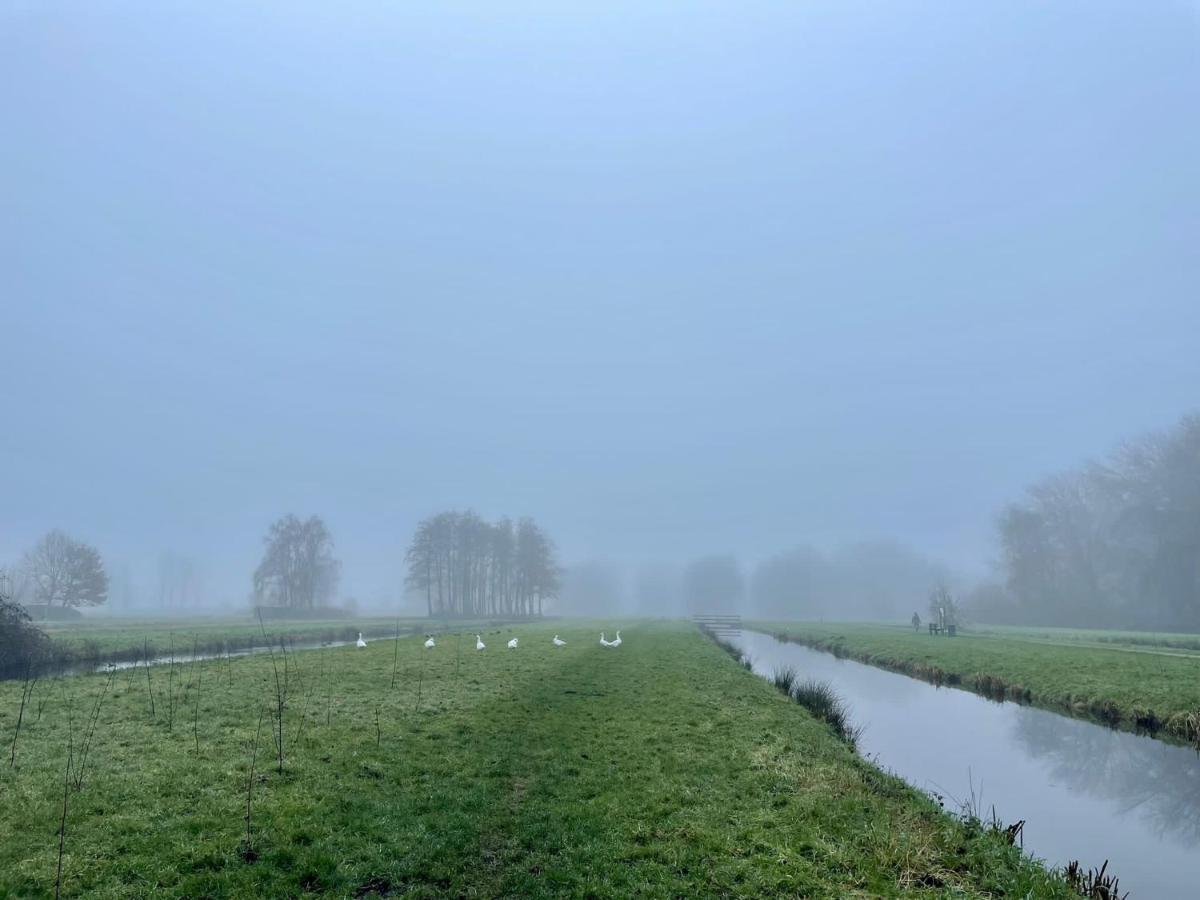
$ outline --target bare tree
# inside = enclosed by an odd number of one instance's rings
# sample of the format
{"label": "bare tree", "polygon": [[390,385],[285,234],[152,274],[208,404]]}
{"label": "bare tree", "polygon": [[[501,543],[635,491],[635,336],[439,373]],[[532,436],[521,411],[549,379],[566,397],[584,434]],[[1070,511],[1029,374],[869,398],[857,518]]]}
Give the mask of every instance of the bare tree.
{"label": "bare tree", "polygon": [[945,625],[960,625],[959,606],[946,584],[939,581],[930,592],[928,606],[929,619],[933,623]]}
{"label": "bare tree", "polygon": [[292,515],[288,515],[272,523],[264,540],[266,546],[263,558],[253,576],[254,593],[258,603],[308,609],[324,604],[335,594],[341,564],[333,557],[333,541],[323,521],[317,515],[303,521]]}
{"label": "bare tree", "polygon": [[70,607],[102,605],[107,600],[109,579],[98,551],[89,545],[75,540],[58,530],[53,530],[46,535],[23,557],[22,568],[28,583],[27,591],[33,603],[49,606]]}

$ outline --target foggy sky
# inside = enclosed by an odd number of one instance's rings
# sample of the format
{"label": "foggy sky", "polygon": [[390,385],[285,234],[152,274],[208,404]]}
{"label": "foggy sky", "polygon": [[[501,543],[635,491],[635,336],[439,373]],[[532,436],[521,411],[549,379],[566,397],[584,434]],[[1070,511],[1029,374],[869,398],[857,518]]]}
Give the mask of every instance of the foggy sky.
{"label": "foggy sky", "polygon": [[214,596],[242,599],[268,522],[285,512],[325,516],[344,562],[345,591],[366,600],[396,595],[403,548],[417,519],[447,507],[537,517],[558,541],[564,560],[674,558],[733,551],[748,561],[799,542],[895,537],[962,569],[983,569],[993,551],[992,516],[1028,483],[1200,406],[1200,9],[1195,2],[631,3],[103,3],[0,0],[0,562],[11,562],[49,527],[61,527],[150,578],[164,550],[195,557]]}

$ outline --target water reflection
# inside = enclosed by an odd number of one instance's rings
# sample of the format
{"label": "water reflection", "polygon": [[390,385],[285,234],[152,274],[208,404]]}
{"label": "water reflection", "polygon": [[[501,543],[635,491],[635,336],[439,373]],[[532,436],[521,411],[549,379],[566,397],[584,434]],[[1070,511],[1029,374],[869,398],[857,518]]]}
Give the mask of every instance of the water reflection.
{"label": "water reflection", "polygon": [[781,643],[768,635],[746,632],[737,642],[754,660],[755,672],[768,677],[777,666],[793,665],[806,676],[830,680],[852,709],[853,722],[867,727],[859,745],[862,752],[917,787],[948,798],[948,805],[973,798],[982,811],[994,810],[1004,822],[1026,819],[1025,849],[1057,866],[1075,858],[1094,867],[1106,859],[1132,898],[1193,898],[1200,868],[1200,757],[1188,748],[1011,703],[996,703],[962,690],[935,687],[924,682],[797,645]]}
{"label": "water reflection", "polygon": [[1160,838],[1175,840],[1188,847],[1200,845],[1200,753],[1142,737],[1131,736],[1041,711],[1017,707],[1014,733],[1030,757],[1042,761],[1053,779],[1077,792],[1084,792],[1111,801],[1115,815],[1140,817]]}

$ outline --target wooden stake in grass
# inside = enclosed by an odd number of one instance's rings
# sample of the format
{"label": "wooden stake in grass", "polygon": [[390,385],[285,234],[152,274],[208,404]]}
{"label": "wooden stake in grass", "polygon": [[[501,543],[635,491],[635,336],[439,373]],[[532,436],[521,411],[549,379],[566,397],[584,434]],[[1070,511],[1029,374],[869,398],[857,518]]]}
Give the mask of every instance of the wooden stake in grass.
{"label": "wooden stake in grass", "polygon": [[32,658],[27,664],[26,672],[23,684],[19,712],[14,732],[10,757],[10,769],[15,765],[15,756],[18,738],[22,724],[24,711],[38,678],[33,675],[33,663]]}
{"label": "wooden stake in grass", "polygon": [[304,703],[303,703],[300,723],[293,738],[292,744],[293,748],[297,747],[302,736],[307,719],[307,711],[314,687],[311,681],[304,693]]}
{"label": "wooden stake in grass", "polygon": [[45,691],[43,691],[43,696],[39,696],[37,707],[37,717],[36,721],[40,722],[44,709],[48,703],[49,696],[45,695]]}
{"label": "wooden stake in grass", "polygon": [[327,682],[327,710],[326,723],[327,727],[331,725],[332,702],[333,676],[333,666],[331,662],[326,678]]}
{"label": "wooden stake in grass", "polygon": [[241,854],[243,859],[248,862],[254,861],[258,857],[253,848],[252,829],[252,792],[259,739],[261,734],[261,727],[266,707],[259,705],[260,713],[253,745],[247,784],[246,813],[246,834],[245,845]]}
{"label": "wooden stake in grass", "polygon": [[396,624],[394,649],[393,666],[390,688],[394,689],[397,669],[399,642],[399,633],[400,621],[397,617]]}
{"label": "wooden stake in grass", "polygon": [[151,677],[150,664],[150,660],[148,652],[148,638],[146,638],[144,644],[144,659],[146,670],[148,692],[151,706],[152,721],[156,718],[155,705]]}
{"label": "wooden stake in grass", "polygon": [[377,734],[377,748],[381,745],[381,740],[380,705],[377,703],[375,707],[375,723]]}
{"label": "wooden stake in grass", "polygon": [[198,636],[194,634],[193,653],[189,674],[191,677],[188,687],[189,691],[194,686],[195,680],[196,668],[198,652]]}
{"label": "wooden stake in grass", "polygon": [[91,715],[81,751],[81,760],[75,775],[75,791],[81,790],[85,772],[87,759],[101,709],[105,698],[110,690],[116,674],[116,669],[111,669],[102,691],[95,703]]}
{"label": "wooden stake in grass", "polygon": [[64,791],[59,833],[60,838],[56,871],[55,888],[55,899],[59,900],[61,894],[63,857],[65,848],[65,840],[68,812],[69,793],[73,760],[73,705],[68,698],[68,752],[64,775]]}
{"label": "wooden stake in grass", "polygon": [[[195,689],[195,701],[193,711],[193,728],[195,748],[196,753],[199,754],[200,748],[198,734],[198,715],[201,696],[203,666],[201,665],[196,674]],[[193,664],[196,665],[195,658]]]}
{"label": "wooden stake in grass", "polygon": [[284,718],[285,688],[280,679],[279,670],[273,649],[265,631],[265,627],[259,610],[258,615],[261,631],[273,666],[276,699],[275,710],[277,725],[274,736],[276,741],[278,761],[278,771],[282,775],[284,764]]}
{"label": "wooden stake in grass", "polygon": [[173,647],[173,634],[169,634],[169,691],[168,714],[168,730],[170,733],[173,729],[173,717],[175,701],[174,688],[174,671],[175,663]]}
{"label": "wooden stake in grass", "polygon": [[424,664],[424,655],[421,656],[422,661],[419,671],[418,689],[416,703],[414,712],[419,713],[421,703],[422,695]]}

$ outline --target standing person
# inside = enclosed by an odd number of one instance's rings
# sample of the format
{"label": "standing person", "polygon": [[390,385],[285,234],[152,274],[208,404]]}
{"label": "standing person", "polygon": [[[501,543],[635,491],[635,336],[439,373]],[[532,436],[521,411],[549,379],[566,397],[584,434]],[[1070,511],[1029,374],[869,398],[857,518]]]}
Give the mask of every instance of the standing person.
{"label": "standing person", "polygon": [[918,613],[914,611],[911,619],[911,623],[913,627],[915,632],[919,632],[921,621]]}

